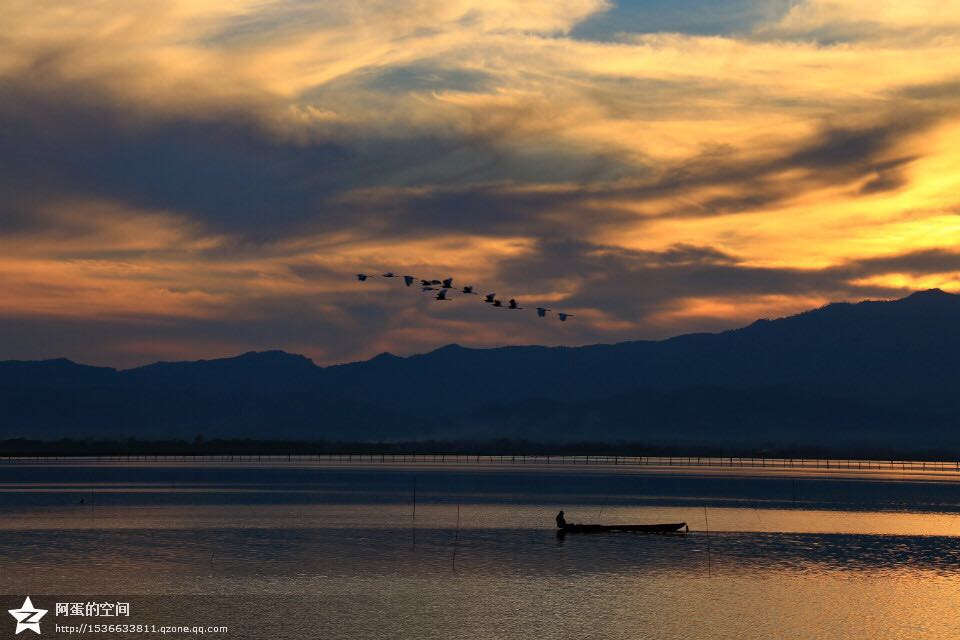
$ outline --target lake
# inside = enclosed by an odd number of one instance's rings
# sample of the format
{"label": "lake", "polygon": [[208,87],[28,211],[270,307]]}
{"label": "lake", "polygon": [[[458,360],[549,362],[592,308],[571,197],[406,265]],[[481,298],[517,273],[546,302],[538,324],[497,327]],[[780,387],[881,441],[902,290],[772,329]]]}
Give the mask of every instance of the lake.
{"label": "lake", "polygon": [[[0,462],[0,590],[6,610],[20,605],[28,594],[36,607],[48,608],[43,634],[57,636],[53,625],[118,621],[55,614],[55,602],[129,601],[131,615],[120,622],[221,626],[229,629],[205,634],[226,638],[739,638],[960,638],[960,474],[944,472],[670,468],[618,465],[402,464],[267,461],[114,462]],[[565,509],[568,521],[604,523],[688,522],[690,534],[665,536],[624,533],[556,536],[553,516]]]}

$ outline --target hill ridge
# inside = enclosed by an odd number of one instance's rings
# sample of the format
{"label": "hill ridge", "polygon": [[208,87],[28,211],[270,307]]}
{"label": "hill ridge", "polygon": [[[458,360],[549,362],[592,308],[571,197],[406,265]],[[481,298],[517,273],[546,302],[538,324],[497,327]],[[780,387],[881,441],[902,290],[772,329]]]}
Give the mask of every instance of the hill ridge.
{"label": "hill ridge", "polygon": [[834,303],[787,317],[761,320],[724,332],[686,334],[659,341],[641,340],[570,347],[532,345],[483,349],[452,344],[410,357],[384,353],[363,361],[321,367],[307,357],[280,350],[250,351],[236,356],[184,362],[161,362],[125,370],[77,364],[65,359],[0,362],[0,405],[5,408],[0,437],[116,436],[149,438],[164,435],[318,439],[344,438],[364,440],[433,437],[535,437],[542,440],[603,439],[710,441],[748,437],[780,443],[855,437],[901,444],[906,436],[938,446],[953,443],[960,452],[960,377],[954,365],[960,358],[960,296],[929,289],[897,300]]}

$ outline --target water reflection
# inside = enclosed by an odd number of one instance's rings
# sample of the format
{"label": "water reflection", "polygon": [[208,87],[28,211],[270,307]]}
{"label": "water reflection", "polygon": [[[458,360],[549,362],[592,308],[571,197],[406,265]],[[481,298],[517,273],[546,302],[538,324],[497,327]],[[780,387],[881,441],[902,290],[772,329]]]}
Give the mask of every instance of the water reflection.
{"label": "water reflection", "polygon": [[[814,478],[800,480],[800,499],[784,498],[794,479],[589,472],[566,473],[417,471],[417,511],[413,516],[410,469],[79,468],[12,472],[0,469],[0,591],[7,593],[199,594],[224,598],[209,605],[245,629],[233,637],[454,638],[479,634],[508,638],[577,634],[599,638],[678,638],[701,634],[713,638],[874,638],[953,637],[959,624],[954,605],[960,595],[960,496],[954,483]],[[569,521],[623,522],[689,521],[693,533],[685,535],[611,534],[556,537],[551,523],[558,504],[565,505]],[[264,611],[280,606],[291,610],[286,619]],[[708,507],[711,534],[704,533],[703,506]]]}
{"label": "water reflection", "polygon": [[150,505],[167,504],[313,504],[401,504],[409,502],[414,479],[418,479],[418,494],[424,502],[446,503],[469,502],[501,505],[529,503],[532,494],[541,505],[591,504],[612,506],[633,504],[727,507],[840,510],[960,512],[959,474],[916,473],[906,477],[875,473],[851,478],[845,470],[830,474],[822,470],[806,475],[795,471],[785,475],[767,470],[675,470],[671,472],[641,467],[630,468],[576,467],[531,469],[502,466],[495,468],[421,467],[413,466],[349,467],[341,465],[164,465],[23,465],[0,463],[0,507],[25,505],[19,494],[30,493],[29,505],[68,505],[93,499],[102,504]]}

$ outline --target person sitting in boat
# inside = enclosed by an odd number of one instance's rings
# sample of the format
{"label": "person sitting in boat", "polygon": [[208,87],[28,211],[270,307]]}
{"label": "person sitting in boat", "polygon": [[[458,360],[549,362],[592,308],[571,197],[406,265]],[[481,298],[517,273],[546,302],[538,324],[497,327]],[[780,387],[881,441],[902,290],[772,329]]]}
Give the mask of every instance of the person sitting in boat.
{"label": "person sitting in boat", "polygon": [[561,510],[557,515],[556,518],[557,527],[561,529],[565,529],[568,524],[565,519],[564,515],[564,511]]}

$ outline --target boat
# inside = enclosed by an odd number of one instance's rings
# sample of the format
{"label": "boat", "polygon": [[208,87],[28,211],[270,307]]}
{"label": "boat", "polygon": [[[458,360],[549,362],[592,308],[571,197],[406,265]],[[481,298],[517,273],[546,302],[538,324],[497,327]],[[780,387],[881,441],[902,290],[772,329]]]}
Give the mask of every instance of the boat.
{"label": "boat", "polygon": [[662,534],[669,533],[677,533],[682,529],[689,532],[686,522],[679,523],[650,524],[626,525],[572,524],[567,524],[557,530],[558,534],[573,533],[627,532],[650,533]]}

